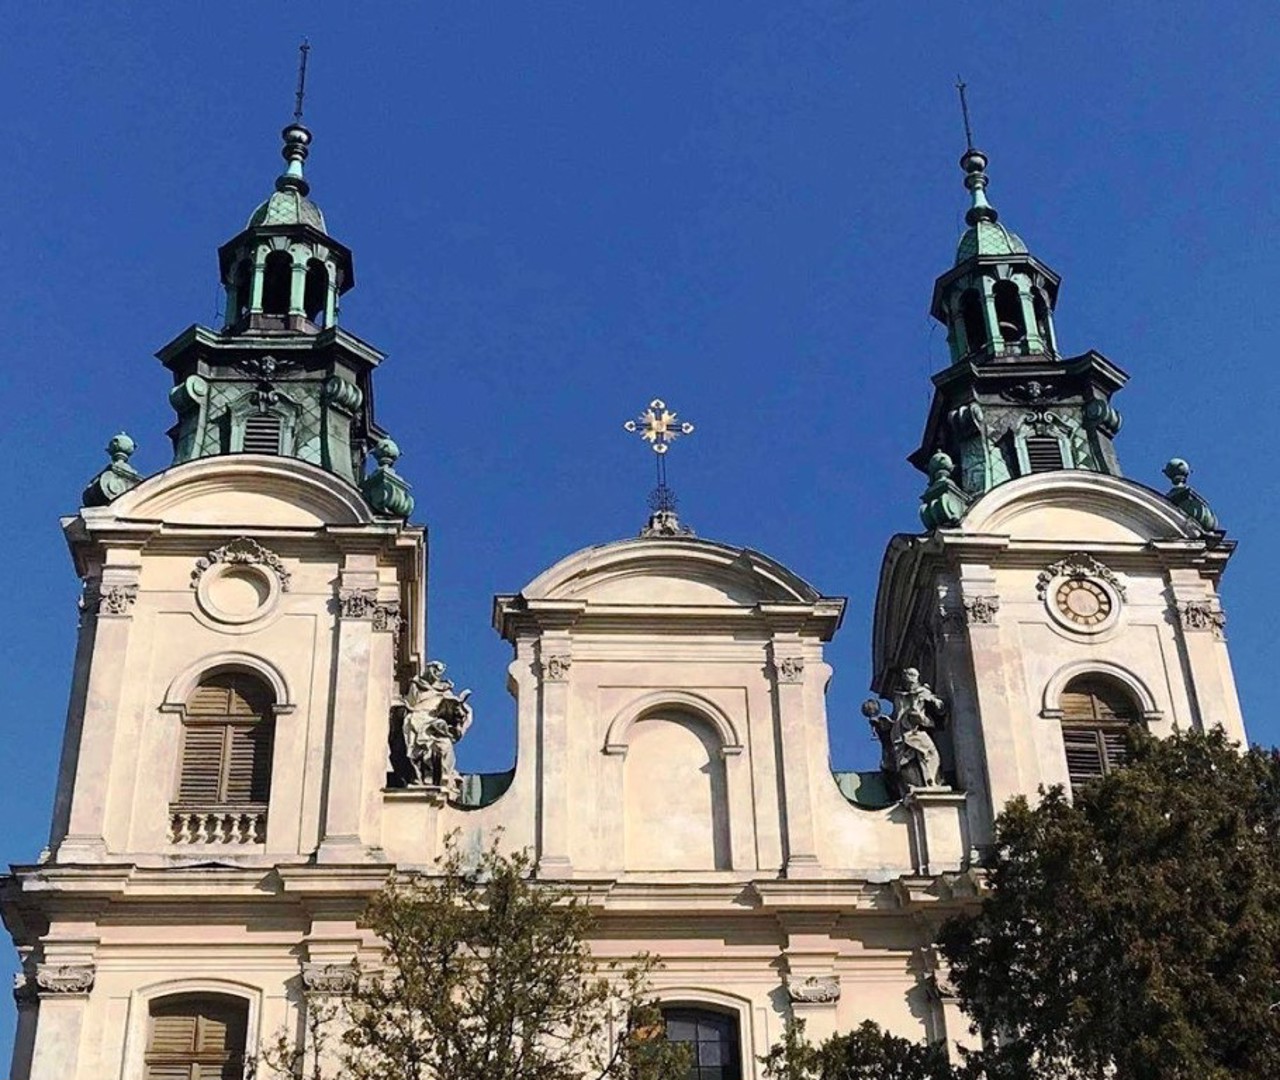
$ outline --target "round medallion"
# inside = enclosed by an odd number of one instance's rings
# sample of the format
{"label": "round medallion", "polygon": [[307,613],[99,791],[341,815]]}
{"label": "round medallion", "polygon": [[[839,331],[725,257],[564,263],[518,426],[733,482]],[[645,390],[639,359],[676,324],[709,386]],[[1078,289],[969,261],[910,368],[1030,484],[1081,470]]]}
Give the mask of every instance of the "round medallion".
{"label": "round medallion", "polygon": [[1082,628],[1093,628],[1107,621],[1113,610],[1111,595],[1100,584],[1087,578],[1069,578],[1059,585],[1055,594],[1055,603],[1058,612],[1070,623]]}
{"label": "round medallion", "polygon": [[261,619],[273,610],[279,597],[280,589],[279,582],[273,574],[265,573],[260,566],[235,563],[220,563],[211,567],[203,573],[197,586],[196,597],[200,609],[214,622],[226,625],[242,625]]}

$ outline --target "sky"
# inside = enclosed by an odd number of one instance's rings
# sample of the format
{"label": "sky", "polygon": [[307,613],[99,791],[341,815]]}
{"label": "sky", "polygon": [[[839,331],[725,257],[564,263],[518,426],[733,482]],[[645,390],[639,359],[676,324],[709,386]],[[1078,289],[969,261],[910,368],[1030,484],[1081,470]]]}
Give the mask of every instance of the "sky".
{"label": "sky", "polygon": [[1231,653],[1251,737],[1280,744],[1272,678],[1276,668],[1274,554],[1277,302],[1280,36],[1274,3],[867,3],[850,0],[475,3],[12,4],[0,35],[0,256],[3,260],[0,448],[10,472],[3,569],[11,623],[0,658],[0,735],[12,763],[0,792],[0,860],[29,863],[45,844],[73,654],[78,583],[58,529],[120,428],[139,443],[133,464],[146,474],[168,465],[169,379],[153,353],[193,323],[217,324],[217,246],[238,232],[281,168],[279,128],[291,118],[298,38],[312,43],[306,119],[315,136],[307,173],[332,234],[354,250],[358,286],[343,299],[342,325],[390,354],[377,376],[377,415],[404,451],[398,469],[414,486],[417,519],[430,527],[430,649],[473,694],[478,720],[458,751],[464,770],[506,769],[514,760],[514,708],[504,688],[509,648],[489,626],[492,594],[515,592],[558,559],[584,546],[634,535],[644,521],[654,462],[621,424],[658,396],[697,427],[667,461],[683,517],[702,536],[764,551],[849,607],[828,655],[836,671],[827,696],[835,767],[874,767],[878,751],[858,710],[870,678],[870,618],[881,554],[893,533],[916,531],[923,478],[904,459],[917,446],[946,340],[927,312],[934,278],[950,267],[965,208],[956,74],[968,82],[976,143],[990,155],[988,195],[1007,223],[1064,279],[1055,324],[1066,355],[1094,348],[1131,373],[1117,446],[1126,475],[1164,490],[1163,462],[1181,455],[1238,548],[1222,587]]}

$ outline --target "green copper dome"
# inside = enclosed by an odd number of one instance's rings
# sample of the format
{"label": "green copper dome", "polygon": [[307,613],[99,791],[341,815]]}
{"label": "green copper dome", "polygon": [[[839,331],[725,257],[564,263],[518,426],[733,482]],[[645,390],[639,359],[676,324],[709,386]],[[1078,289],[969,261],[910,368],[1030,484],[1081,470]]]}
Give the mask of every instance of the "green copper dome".
{"label": "green copper dome", "polygon": [[970,258],[981,255],[1003,256],[1023,254],[1027,254],[1028,250],[1022,239],[997,221],[991,220],[979,220],[962,235],[957,249],[956,264],[961,263]]}
{"label": "green copper dome", "polygon": [[326,229],[323,214],[317,205],[296,188],[286,188],[275,192],[253,212],[246,227],[278,225],[309,225],[325,233]]}

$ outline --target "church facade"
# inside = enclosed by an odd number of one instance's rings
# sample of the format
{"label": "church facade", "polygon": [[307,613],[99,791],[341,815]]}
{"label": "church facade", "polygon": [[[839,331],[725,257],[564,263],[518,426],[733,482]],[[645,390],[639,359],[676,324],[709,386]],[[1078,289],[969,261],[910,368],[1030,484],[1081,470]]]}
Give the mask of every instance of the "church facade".
{"label": "church facade", "polygon": [[654,985],[676,1036],[698,1043],[697,1080],[752,1078],[791,1014],[817,1039],[872,1018],[896,1033],[954,1044],[970,1038],[932,943],[939,922],[976,901],[994,819],[1007,799],[1052,784],[1077,785],[1122,763],[1127,724],[1159,733],[1217,725],[1244,741],[1217,586],[1234,547],[1176,459],[1163,493],[1121,476],[1115,445],[1125,373],[1098,352],[1062,357],[1053,323],[1059,280],[1000,219],[987,198],[986,157],[970,147],[961,161],[971,202],[954,267],[937,279],[932,306],[951,347],[914,461],[926,476],[919,533],[889,540],[874,615],[874,694],[864,710],[884,749],[878,773],[833,773],[829,761],[825,646],[839,630],[846,604],[759,552],[693,537],[662,509],[639,537],[575,552],[493,605],[493,627],[512,647],[508,678],[517,716],[517,765],[509,774],[460,775],[453,756],[471,709],[425,641],[427,544],[393,443],[372,412],[372,384],[383,355],[340,325],[339,297],[354,284],[352,253],[329,234],[303,174],[312,134],[298,122],[284,129],[285,170],[269,197],[218,254],[227,307],[222,328],[191,327],[157,354],[173,376],[173,465],[145,479],[129,465],[133,442],[121,434],[64,529],[84,595],[49,848],[2,880],[0,908],[21,960],[13,1080],[159,1080],[232,1075],[280,1030],[296,1030],[311,1001],[343,990],[378,945],[357,923],[367,899],[394,870],[429,870],[451,832],[470,848],[492,840],[534,853],[538,878],[582,890],[598,913],[597,954],[622,957],[645,949],[663,960]]}

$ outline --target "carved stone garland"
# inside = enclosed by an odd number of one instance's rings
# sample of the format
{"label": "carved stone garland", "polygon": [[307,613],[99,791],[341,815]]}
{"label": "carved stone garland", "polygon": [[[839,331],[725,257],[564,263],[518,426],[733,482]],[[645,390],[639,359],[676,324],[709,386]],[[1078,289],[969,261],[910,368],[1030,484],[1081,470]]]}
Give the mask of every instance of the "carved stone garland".
{"label": "carved stone garland", "polygon": [[272,571],[278,579],[281,591],[289,592],[291,575],[279,556],[251,538],[239,537],[199,558],[192,572],[192,588],[196,588],[205,572],[216,564],[262,565]]}
{"label": "carved stone garland", "polygon": [[1122,600],[1126,597],[1126,588],[1113,571],[1087,553],[1074,553],[1044,568],[1037,576],[1037,597],[1043,601],[1047,598],[1049,588],[1053,581],[1060,577],[1096,578],[1108,583]]}

